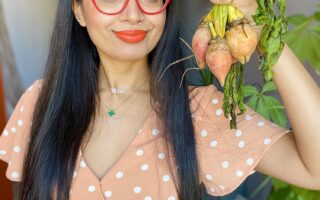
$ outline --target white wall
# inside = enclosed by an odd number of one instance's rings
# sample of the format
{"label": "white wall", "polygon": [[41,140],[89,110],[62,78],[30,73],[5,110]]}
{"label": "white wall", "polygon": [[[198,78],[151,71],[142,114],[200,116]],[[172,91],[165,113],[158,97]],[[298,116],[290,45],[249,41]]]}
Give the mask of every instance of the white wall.
{"label": "white wall", "polygon": [[6,22],[18,69],[22,79],[23,87],[25,88],[42,75],[47,56],[49,41],[51,34],[55,12],[57,4],[57,0],[1,0],[3,5]]}

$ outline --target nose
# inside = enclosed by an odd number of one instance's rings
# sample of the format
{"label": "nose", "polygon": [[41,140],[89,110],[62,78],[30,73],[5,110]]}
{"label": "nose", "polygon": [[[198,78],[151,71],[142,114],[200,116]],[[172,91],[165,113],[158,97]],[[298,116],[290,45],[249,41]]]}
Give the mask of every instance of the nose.
{"label": "nose", "polygon": [[128,0],[128,3],[126,7],[120,15],[120,19],[123,21],[128,21],[130,24],[135,25],[133,24],[138,24],[138,22],[142,21],[143,17],[143,13],[142,12],[139,8],[137,4],[136,0]]}

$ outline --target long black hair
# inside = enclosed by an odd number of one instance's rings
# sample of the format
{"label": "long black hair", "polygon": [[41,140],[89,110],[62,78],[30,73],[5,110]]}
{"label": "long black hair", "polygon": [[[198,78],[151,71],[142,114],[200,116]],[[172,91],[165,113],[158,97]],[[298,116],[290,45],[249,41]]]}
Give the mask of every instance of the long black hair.
{"label": "long black hair", "polygon": [[[68,199],[70,189],[77,157],[86,132],[93,133],[89,125],[96,113],[99,64],[100,60],[95,46],[90,39],[86,28],[81,27],[75,19],[72,9],[73,0],[59,0],[55,24],[51,39],[49,52],[40,93],[38,97],[33,115],[29,146],[24,162],[22,181],[18,199],[25,200],[37,200],[52,199],[55,190],[57,199],[62,200]],[[180,28],[180,15],[179,0],[172,0],[167,8],[167,13],[164,31],[157,46],[149,53],[148,60],[151,74],[150,91],[151,105],[155,110],[159,119],[163,122],[163,130],[167,151],[171,150],[175,164],[173,168],[168,160],[169,168],[174,171],[178,178],[175,182],[180,200],[199,200],[202,198],[195,145],[194,129],[189,106],[188,86],[186,80],[179,89],[181,78],[185,69],[183,65],[179,63],[168,69],[159,82],[158,80],[167,65],[181,58],[182,54],[181,44],[179,40]],[[155,106],[156,102],[160,102],[159,107]]]}

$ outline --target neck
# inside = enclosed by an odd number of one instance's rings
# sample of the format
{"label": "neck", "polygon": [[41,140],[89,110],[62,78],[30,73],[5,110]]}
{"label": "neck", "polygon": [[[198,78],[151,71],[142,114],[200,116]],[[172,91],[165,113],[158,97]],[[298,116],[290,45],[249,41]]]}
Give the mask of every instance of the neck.
{"label": "neck", "polygon": [[123,62],[115,61],[110,62],[110,61],[101,62],[100,66],[99,75],[99,83],[100,91],[108,91],[112,88],[134,89],[140,86],[143,82],[147,81],[142,88],[146,88],[146,86],[149,86],[148,81],[150,74],[148,65],[147,58],[143,59]]}

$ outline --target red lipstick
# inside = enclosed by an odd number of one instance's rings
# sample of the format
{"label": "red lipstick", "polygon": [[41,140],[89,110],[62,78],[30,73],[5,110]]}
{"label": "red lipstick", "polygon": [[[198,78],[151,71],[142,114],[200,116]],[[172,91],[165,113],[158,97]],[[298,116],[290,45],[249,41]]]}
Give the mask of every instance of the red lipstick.
{"label": "red lipstick", "polygon": [[113,31],[119,39],[120,39],[125,42],[132,43],[136,43],[141,41],[146,37],[147,31],[141,30],[125,30],[123,31]]}

